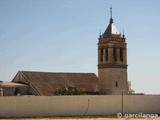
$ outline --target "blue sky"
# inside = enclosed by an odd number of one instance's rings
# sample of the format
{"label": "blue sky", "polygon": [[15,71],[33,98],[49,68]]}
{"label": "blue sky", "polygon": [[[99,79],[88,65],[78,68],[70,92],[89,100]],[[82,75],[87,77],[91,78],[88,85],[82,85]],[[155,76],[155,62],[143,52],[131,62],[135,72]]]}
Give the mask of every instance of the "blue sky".
{"label": "blue sky", "polygon": [[15,75],[19,70],[34,71],[68,72],[93,72],[97,74],[97,46],[99,33],[100,29],[104,31],[108,25],[110,16],[109,11],[110,4],[112,4],[113,10],[113,16],[114,22],[119,31],[125,30],[128,46],[128,80],[132,82],[132,87],[135,91],[150,94],[160,94],[159,84],[160,85],[160,44],[160,13],[159,0],[120,0],[122,1],[114,0],[0,0],[0,74],[0,80],[5,81],[11,81]]}

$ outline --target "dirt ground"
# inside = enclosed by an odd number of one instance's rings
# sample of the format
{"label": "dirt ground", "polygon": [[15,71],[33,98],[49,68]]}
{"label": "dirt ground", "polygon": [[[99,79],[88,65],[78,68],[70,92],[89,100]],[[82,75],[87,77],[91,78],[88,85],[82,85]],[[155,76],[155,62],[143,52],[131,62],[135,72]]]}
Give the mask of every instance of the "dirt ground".
{"label": "dirt ground", "polygon": [[1,120],[160,120],[160,117],[156,118],[127,118],[129,119],[125,118],[106,118],[108,117],[104,118],[98,118],[100,117],[95,118],[89,117],[91,118],[87,117],[89,118],[73,118],[65,117],[67,118],[61,117],[57,118],[16,118],[12,119],[14,118],[6,119],[0,119]]}

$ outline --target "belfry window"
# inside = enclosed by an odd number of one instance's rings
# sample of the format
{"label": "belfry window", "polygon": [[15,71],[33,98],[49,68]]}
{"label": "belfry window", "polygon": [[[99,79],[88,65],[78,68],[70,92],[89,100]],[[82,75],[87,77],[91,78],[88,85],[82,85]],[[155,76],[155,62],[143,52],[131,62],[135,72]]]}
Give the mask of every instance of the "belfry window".
{"label": "belfry window", "polygon": [[123,49],[121,47],[120,52],[120,61],[123,61]]}
{"label": "belfry window", "polygon": [[103,61],[103,47],[101,50],[101,61]]}
{"label": "belfry window", "polygon": [[105,60],[108,61],[108,48],[106,46],[105,51]]}
{"label": "belfry window", "polygon": [[117,61],[116,48],[114,48],[113,51],[113,56],[115,61]]}
{"label": "belfry window", "polygon": [[116,87],[118,87],[118,82],[116,80]]}

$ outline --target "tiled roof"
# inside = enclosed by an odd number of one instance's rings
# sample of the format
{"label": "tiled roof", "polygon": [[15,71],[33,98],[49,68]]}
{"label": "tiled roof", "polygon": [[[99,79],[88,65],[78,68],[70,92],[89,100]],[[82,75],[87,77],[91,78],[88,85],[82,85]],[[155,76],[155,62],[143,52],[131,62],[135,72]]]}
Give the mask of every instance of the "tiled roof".
{"label": "tiled roof", "polygon": [[36,90],[41,94],[39,95],[53,95],[53,91],[58,88],[61,88],[65,86],[71,86],[79,88],[91,93],[97,93],[98,91],[98,80],[97,76],[93,73],[62,73],[44,72],[37,72],[25,71],[21,71],[19,72],[24,75],[27,80],[28,81],[29,81],[31,85],[33,85]]}
{"label": "tiled roof", "polygon": [[21,87],[19,86],[23,87],[26,87],[28,85],[17,83],[5,81],[4,80],[1,84],[2,87]]}

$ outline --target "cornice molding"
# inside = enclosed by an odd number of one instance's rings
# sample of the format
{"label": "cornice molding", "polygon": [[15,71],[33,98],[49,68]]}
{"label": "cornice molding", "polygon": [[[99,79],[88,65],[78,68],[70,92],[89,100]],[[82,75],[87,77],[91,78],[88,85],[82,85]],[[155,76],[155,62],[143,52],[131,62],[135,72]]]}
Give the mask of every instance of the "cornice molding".
{"label": "cornice molding", "polygon": [[127,69],[127,66],[129,65],[122,65],[110,63],[107,63],[103,64],[98,64],[98,69],[107,68],[120,68]]}

